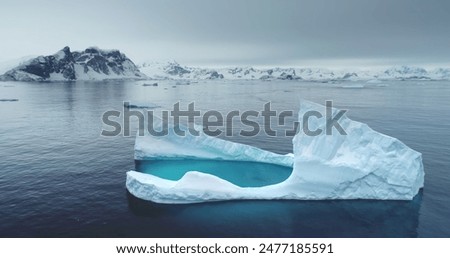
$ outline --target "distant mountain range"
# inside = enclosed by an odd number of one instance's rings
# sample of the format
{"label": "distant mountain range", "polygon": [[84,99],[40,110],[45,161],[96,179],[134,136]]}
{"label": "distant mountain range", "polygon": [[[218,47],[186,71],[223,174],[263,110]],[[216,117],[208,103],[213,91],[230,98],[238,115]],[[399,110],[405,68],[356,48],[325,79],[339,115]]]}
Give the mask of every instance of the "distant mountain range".
{"label": "distant mountain range", "polygon": [[295,80],[318,81],[356,81],[379,80],[450,80],[450,68],[441,68],[430,70],[418,67],[405,66],[393,67],[388,69],[380,70],[353,71],[349,70],[334,70],[315,68],[279,68],[261,69],[250,67],[239,67],[212,69],[183,66],[176,62],[158,63],[147,62],[137,65],[141,71],[153,79],[183,79],[192,80],[225,79],[237,80],[241,79],[248,80],[258,79],[263,80]]}
{"label": "distant mountain range", "polygon": [[15,81],[64,81],[87,80],[112,80],[116,79],[123,80],[127,79],[140,80],[146,79],[165,80],[220,80],[224,79],[233,80],[295,80],[318,81],[357,81],[380,80],[450,80],[450,68],[443,68],[428,70],[419,67],[403,66],[380,70],[351,71],[322,69],[316,68],[276,68],[264,69],[249,67],[237,67],[213,69],[183,66],[174,61],[164,63],[148,62],[137,65],[118,50],[104,50],[94,47],[90,47],[83,51],[71,51],[68,46],[53,55],[36,57],[27,61],[21,60],[19,64],[0,76],[0,80]]}

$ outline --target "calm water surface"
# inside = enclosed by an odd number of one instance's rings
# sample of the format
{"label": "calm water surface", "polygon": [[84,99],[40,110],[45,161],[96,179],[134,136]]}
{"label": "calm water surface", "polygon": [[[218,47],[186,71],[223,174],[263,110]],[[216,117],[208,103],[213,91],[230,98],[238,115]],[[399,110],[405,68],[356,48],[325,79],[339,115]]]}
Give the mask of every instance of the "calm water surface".
{"label": "calm water surface", "polygon": [[[385,87],[371,86],[363,88],[341,87],[347,85],[326,83],[238,81],[234,82],[200,82],[195,84],[174,86],[169,82],[160,82],[158,87],[142,87],[140,82],[62,83],[0,83],[0,99],[20,99],[16,102],[0,102],[0,237],[40,237],[57,236],[92,237],[100,236],[109,237],[272,237],[450,237],[450,134],[450,82],[386,82]],[[333,100],[336,107],[348,109],[349,118],[367,123],[374,129],[397,138],[423,154],[426,175],[424,190],[412,201],[248,201],[212,203],[189,205],[158,205],[136,199],[127,193],[125,186],[125,172],[147,164],[134,163],[133,155],[134,137],[100,137],[102,128],[101,117],[106,110],[122,110],[123,101],[150,102],[169,110],[179,100],[184,110],[191,101],[201,110],[213,109],[225,113],[231,110],[262,110],[265,103],[271,101],[273,109],[297,111],[301,98],[324,104],[326,100]],[[292,152],[291,138],[259,135],[255,137],[230,137],[234,141],[244,143],[282,154]],[[259,181],[249,173],[246,184]],[[132,136],[138,126],[133,122]],[[236,123],[234,131],[243,129]],[[234,170],[229,178],[237,178]]]}

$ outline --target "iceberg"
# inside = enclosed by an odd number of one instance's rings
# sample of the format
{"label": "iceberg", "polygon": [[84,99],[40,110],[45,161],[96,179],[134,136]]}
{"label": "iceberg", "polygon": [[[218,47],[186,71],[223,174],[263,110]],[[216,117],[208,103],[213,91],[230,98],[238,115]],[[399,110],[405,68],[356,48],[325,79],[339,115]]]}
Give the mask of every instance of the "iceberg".
{"label": "iceberg", "polygon": [[141,109],[154,109],[162,107],[156,104],[143,101],[140,102],[124,102],[124,106],[125,108],[134,109],[132,108]]}
{"label": "iceberg", "polygon": [[152,83],[143,83],[142,86],[147,87],[148,86],[152,86],[157,87],[158,85],[158,83],[156,82]]}
{"label": "iceberg", "polygon": [[341,88],[348,89],[359,89],[364,88],[364,85],[360,84],[352,84],[348,85],[342,85]]}
{"label": "iceberg", "polygon": [[[180,136],[173,130],[168,130],[166,136],[153,136],[146,132],[145,136],[137,136],[135,146],[135,160],[167,160],[194,159],[213,160],[236,161],[259,162],[292,167],[294,160],[292,154],[282,155],[263,150],[258,148],[221,139],[209,136],[202,132],[201,128],[194,128],[200,133],[197,137],[186,132],[186,136]],[[155,128],[162,128],[162,124],[159,119]],[[184,131],[188,130],[184,127],[180,127]]]}
{"label": "iceberg", "polygon": [[[258,199],[318,200],[333,199],[368,199],[391,200],[412,200],[424,183],[424,172],[421,153],[413,150],[398,140],[375,131],[365,124],[354,121],[343,115],[338,121],[347,134],[333,133],[329,135],[325,134],[326,118],[311,118],[309,122],[310,128],[323,129],[321,135],[309,136],[299,132],[293,139],[293,154],[281,155],[246,145],[223,140],[202,133],[198,136],[179,136],[170,129],[167,136],[159,137],[148,135],[136,138],[135,153],[135,160],[207,159],[262,162],[292,167],[292,173],[284,182],[260,187],[241,187],[216,176],[200,171],[190,171],[177,181],[169,180],[136,171],[127,171],[126,187],[131,194],[138,198],[158,203],[179,204],[212,201]],[[314,111],[325,113],[325,106],[304,101],[300,105],[299,120],[300,122],[307,111]],[[334,114],[340,110],[332,109]]]}

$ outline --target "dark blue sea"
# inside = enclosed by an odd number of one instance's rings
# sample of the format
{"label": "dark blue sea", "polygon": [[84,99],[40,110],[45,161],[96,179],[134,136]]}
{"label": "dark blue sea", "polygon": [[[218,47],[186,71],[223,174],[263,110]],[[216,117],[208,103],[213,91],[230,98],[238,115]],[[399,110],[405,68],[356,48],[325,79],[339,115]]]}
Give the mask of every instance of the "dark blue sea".
{"label": "dark blue sea", "polygon": [[[361,87],[348,83],[275,82],[249,81],[211,81],[179,85],[169,81],[160,82],[158,87],[143,87],[141,82],[104,82],[42,83],[0,82],[0,191],[0,237],[450,237],[450,82],[426,81],[393,81]],[[411,201],[239,201],[181,205],[162,205],[139,200],[128,193],[125,187],[126,172],[135,169],[154,171],[163,174],[168,168],[156,163],[135,162],[133,152],[137,121],[133,118],[130,136],[101,137],[101,130],[109,128],[102,124],[102,113],[111,110],[123,111],[123,101],[152,103],[159,110],[171,110],[177,101],[184,110],[192,101],[199,110],[216,110],[224,114],[232,110],[262,110],[265,103],[271,102],[273,110],[289,110],[297,112],[301,98],[323,104],[330,99],[335,107],[347,109],[349,118],[366,123],[375,130],[399,139],[412,148],[422,153],[425,170],[425,188]],[[227,139],[283,154],[292,152],[292,137],[279,135],[275,137],[261,133],[254,137],[232,136]],[[247,169],[242,178],[232,169],[227,180],[253,185],[264,185],[253,173],[259,173],[276,181],[283,181],[290,173],[278,167],[257,168],[249,164],[241,164]],[[222,164],[220,173],[226,173],[234,165]],[[199,162],[195,165],[200,169],[212,165]],[[243,126],[236,122],[232,132],[241,130]],[[174,167],[186,166],[183,162],[173,163]],[[183,172],[176,172],[173,179],[181,176]],[[269,173],[280,171],[275,177]],[[7,99],[16,99],[19,101],[3,101]]]}

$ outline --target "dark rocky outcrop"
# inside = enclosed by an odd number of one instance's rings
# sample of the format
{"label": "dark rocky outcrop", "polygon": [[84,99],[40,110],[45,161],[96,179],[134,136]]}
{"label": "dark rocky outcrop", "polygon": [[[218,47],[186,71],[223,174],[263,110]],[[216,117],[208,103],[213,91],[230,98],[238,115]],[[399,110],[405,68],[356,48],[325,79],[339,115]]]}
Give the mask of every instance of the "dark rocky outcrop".
{"label": "dark rocky outcrop", "polygon": [[176,76],[180,76],[180,77],[191,72],[185,68],[181,66],[177,63],[175,62],[171,62],[173,63],[169,63],[164,69],[169,75]]}
{"label": "dark rocky outcrop", "polygon": [[140,72],[133,62],[118,50],[103,50],[92,47],[80,52],[71,52],[69,47],[65,47],[54,55],[46,56],[42,56],[32,59],[5,73],[0,79],[4,80],[23,81],[42,81],[65,80],[69,81],[80,80],[127,79],[134,79],[147,78],[144,74]]}

